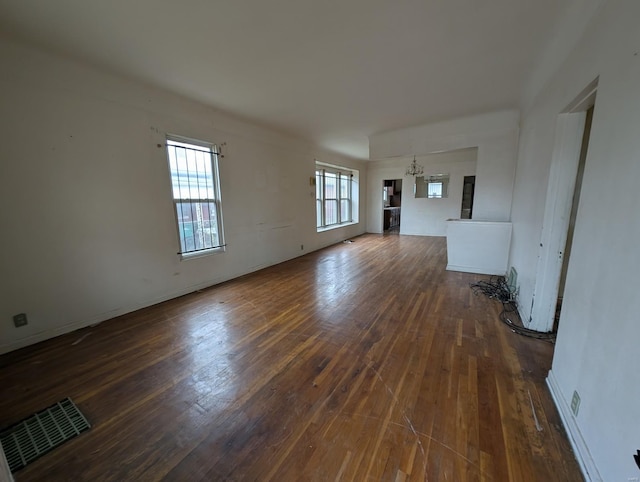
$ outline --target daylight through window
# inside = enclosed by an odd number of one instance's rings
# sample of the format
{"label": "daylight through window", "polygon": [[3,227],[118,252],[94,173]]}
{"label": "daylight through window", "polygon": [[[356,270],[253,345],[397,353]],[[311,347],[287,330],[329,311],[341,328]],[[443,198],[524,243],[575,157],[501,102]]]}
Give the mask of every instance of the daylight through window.
{"label": "daylight through window", "polygon": [[172,185],[172,189],[180,246],[180,254],[185,255],[193,253],[205,253],[209,251],[219,250],[223,248],[222,215],[220,207],[220,195],[217,164],[217,154],[214,145],[177,138],[167,137],[167,152]]}
{"label": "daylight through window", "polygon": [[428,197],[431,198],[442,198],[443,196],[443,183],[441,182],[429,182],[428,185]]}
{"label": "daylight through window", "polygon": [[354,175],[351,170],[329,166],[318,163],[316,165],[316,202],[317,228],[321,229],[336,225],[353,222],[353,209]]}

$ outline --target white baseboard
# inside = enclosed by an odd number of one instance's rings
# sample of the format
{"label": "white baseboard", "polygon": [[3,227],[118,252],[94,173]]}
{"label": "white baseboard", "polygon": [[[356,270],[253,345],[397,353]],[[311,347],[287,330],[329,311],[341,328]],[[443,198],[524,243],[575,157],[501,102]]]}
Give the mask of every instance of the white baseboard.
{"label": "white baseboard", "polygon": [[569,405],[563,396],[556,379],[551,369],[546,380],[552,396],[559,413],[580,467],[586,480],[592,482],[603,482],[600,474],[581,433]]}
{"label": "white baseboard", "polygon": [[90,326],[96,325],[104,321],[129,313],[203,289],[210,287],[226,280],[219,281],[208,281],[166,294],[160,297],[146,300],[142,302],[130,305],[102,313],[93,317],[64,324],[52,327],[17,340],[11,341],[5,344],[0,344],[0,354],[7,353],[28,346],[65,334]]}
{"label": "white baseboard", "polygon": [[[11,340],[6,343],[0,343],[0,355],[87,327],[95,325],[107,320],[129,313],[203,289],[207,288],[268,267],[300,257],[333,244],[340,244],[342,240],[327,244],[323,244],[317,247],[309,248],[304,253],[296,253],[285,258],[249,267],[240,272],[232,273],[224,277],[215,278],[149,299],[95,315],[79,320],[51,327],[16,340]],[[355,237],[364,233],[360,233],[349,237]]]}
{"label": "white baseboard", "polygon": [[464,272],[469,273],[491,275],[498,275],[505,276],[505,269],[498,267],[480,267],[482,268],[475,267],[461,266],[457,265],[447,264],[446,270],[451,271]]}
{"label": "white baseboard", "polygon": [[0,443],[0,482],[13,482],[14,479],[10,470],[9,465],[6,459],[4,451]]}

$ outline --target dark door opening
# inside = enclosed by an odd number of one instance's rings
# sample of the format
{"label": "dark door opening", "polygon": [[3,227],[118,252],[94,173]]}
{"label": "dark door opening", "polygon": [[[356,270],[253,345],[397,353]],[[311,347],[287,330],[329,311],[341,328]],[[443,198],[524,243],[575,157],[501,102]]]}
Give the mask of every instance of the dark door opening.
{"label": "dark door opening", "polygon": [[399,234],[400,230],[401,209],[402,197],[402,179],[395,179],[391,180],[383,180],[383,233]]}
{"label": "dark door opening", "polygon": [[472,219],[473,205],[475,186],[475,175],[473,176],[464,176],[463,192],[462,201],[461,212],[460,219]]}

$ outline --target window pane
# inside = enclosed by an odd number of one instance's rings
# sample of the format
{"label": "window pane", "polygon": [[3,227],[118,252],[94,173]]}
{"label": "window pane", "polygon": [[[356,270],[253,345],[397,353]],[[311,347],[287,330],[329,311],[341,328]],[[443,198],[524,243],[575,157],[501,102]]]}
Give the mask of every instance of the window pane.
{"label": "window pane", "polygon": [[322,202],[319,198],[316,203],[317,219],[317,227],[321,227],[322,225]]}
{"label": "window pane", "polygon": [[442,182],[429,182],[428,185],[428,197],[433,198],[441,198],[442,196],[442,186],[443,186]]}
{"label": "window pane", "polygon": [[216,204],[212,202],[203,203],[197,202],[179,202],[175,204],[182,252],[186,252],[216,247],[220,246],[218,229]]}
{"label": "window pane", "polygon": [[320,171],[316,171],[316,198],[318,199],[322,199],[322,172]]}
{"label": "window pane", "polygon": [[338,200],[325,200],[324,204],[325,208],[325,224],[327,225],[336,224],[338,221]]}
{"label": "window pane", "polygon": [[333,173],[325,172],[325,199],[337,199],[337,185],[338,181],[337,179],[337,175]]}
{"label": "window pane", "polygon": [[173,191],[173,195],[174,199],[186,198],[188,194],[188,177],[186,167],[186,149],[179,149],[174,146],[168,146],[169,159],[170,163],[170,169]]}
{"label": "window pane", "polygon": [[214,199],[214,187],[212,168],[212,156],[211,152],[202,152],[203,147],[193,146],[199,149],[194,149],[172,144],[169,140],[167,148],[168,149],[169,163],[172,183],[174,199]]}
{"label": "window pane", "polygon": [[176,203],[176,213],[178,224],[180,243],[182,252],[192,251],[195,247],[194,230],[191,212],[191,206],[187,203]]}
{"label": "window pane", "polygon": [[341,222],[350,222],[351,220],[351,204],[350,200],[346,199],[344,199],[340,201],[341,215],[340,213]]}
{"label": "window pane", "polygon": [[349,192],[349,188],[350,180],[349,176],[341,175],[340,178],[340,197],[344,199],[348,198],[350,197]]}

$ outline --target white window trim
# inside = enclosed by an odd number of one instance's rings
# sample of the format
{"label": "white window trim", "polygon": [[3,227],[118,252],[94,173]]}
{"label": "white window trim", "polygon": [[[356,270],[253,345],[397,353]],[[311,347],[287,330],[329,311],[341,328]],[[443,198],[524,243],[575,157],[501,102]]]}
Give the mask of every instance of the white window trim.
{"label": "white window trim", "polygon": [[338,224],[334,224],[323,227],[317,227],[317,232],[323,232],[341,228],[352,225],[358,224],[358,222],[354,221],[348,221],[350,222],[346,222]]}
{"label": "white window trim", "polygon": [[[353,200],[357,192],[354,188],[354,175],[358,174],[354,169],[328,164],[316,160],[314,170],[316,182],[317,182],[317,171],[323,171],[322,180],[325,172],[343,175],[349,175],[349,198],[348,196],[350,215],[350,220],[321,226],[317,226],[317,200],[317,185],[316,188],[316,232],[322,232],[340,228],[358,223],[355,211],[358,203]],[[337,204],[338,218],[340,218],[341,208],[341,200],[346,199],[340,197],[340,175],[337,180],[336,194],[338,195],[337,200]],[[325,221],[324,202],[321,202],[321,207],[323,211],[321,215],[323,221]],[[321,189],[324,197],[324,185]],[[322,201],[326,200],[323,196]]]}
{"label": "white window trim", "polygon": [[[224,227],[222,209],[222,198],[220,184],[218,149],[216,144],[201,140],[173,134],[167,134],[165,137],[167,141],[171,141],[181,143],[188,144],[205,148],[211,150],[211,164],[213,179],[214,197],[213,201],[216,206],[216,215],[218,227],[218,235],[220,246],[193,251],[181,252],[180,230],[176,206],[176,200],[173,194],[173,187],[171,179],[171,170],[169,164],[170,188],[171,196],[179,250],[177,253],[181,260],[190,260],[222,253],[226,251],[226,243],[224,237]],[[165,149],[165,154],[169,163],[169,156],[168,149]]]}

